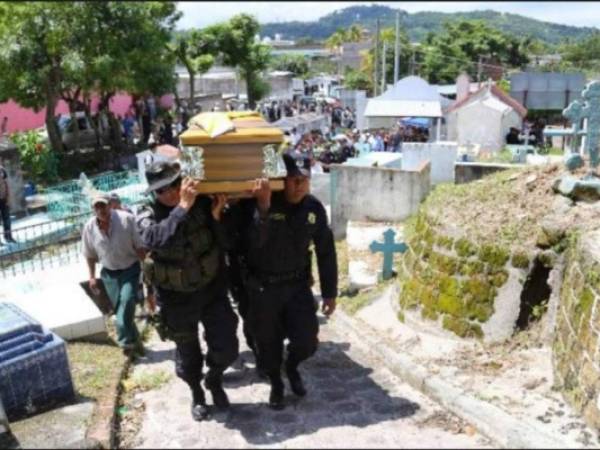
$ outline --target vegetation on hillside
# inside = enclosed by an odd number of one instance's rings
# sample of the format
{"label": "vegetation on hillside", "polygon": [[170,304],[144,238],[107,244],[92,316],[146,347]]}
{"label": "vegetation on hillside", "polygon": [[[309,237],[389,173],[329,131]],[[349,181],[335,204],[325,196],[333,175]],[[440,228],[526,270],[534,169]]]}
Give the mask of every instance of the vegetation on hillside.
{"label": "vegetation on hillside", "polygon": [[552,45],[568,40],[575,42],[587,37],[594,33],[595,29],[588,27],[577,27],[545,22],[515,14],[503,13],[490,10],[451,13],[429,12],[408,13],[402,10],[381,5],[374,4],[369,6],[359,5],[338,10],[315,21],[309,22],[292,21],[281,23],[269,23],[261,25],[261,35],[267,35],[272,36],[276,33],[281,33],[285,38],[294,39],[305,37],[324,40],[340,28],[347,29],[354,23],[358,22],[373,33],[375,29],[376,18],[380,18],[382,27],[394,26],[396,11],[400,12],[402,25],[406,30],[411,42],[418,42],[423,41],[428,33],[441,31],[445,21],[482,20],[491,26],[513,36],[528,37],[539,40]]}

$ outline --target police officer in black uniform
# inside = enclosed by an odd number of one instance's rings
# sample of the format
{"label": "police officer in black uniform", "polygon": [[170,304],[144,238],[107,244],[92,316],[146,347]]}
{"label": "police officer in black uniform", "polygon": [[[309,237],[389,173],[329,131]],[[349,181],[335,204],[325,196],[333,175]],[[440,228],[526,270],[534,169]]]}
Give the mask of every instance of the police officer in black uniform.
{"label": "police officer in black uniform", "polygon": [[323,313],[328,316],[335,310],[338,278],[336,253],[332,231],[328,225],[326,212],[321,202],[309,193],[310,185],[310,160],[305,156],[284,154],[287,172],[284,191],[272,193],[267,180],[258,180],[259,186],[255,187],[256,206],[252,223],[248,231],[248,250],[247,261],[249,274],[248,291],[250,299],[249,314],[260,366],[268,375],[271,385],[269,406],[274,409],[284,409],[284,386],[281,376],[285,338],[289,339],[285,369],[292,391],[298,396],[304,396],[306,392],[297,366],[316,352],[318,341],[317,307],[311,289],[310,262],[311,256],[309,245],[314,243],[323,300]]}
{"label": "police officer in black uniform", "polygon": [[209,369],[205,381],[205,387],[211,392],[214,405],[219,409],[228,408],[229,401],[222,385],[222,375],[225,369],[237,359],[239,346],[236,332],[238,319],[233,311],[227,295],[227,287],[224,272],[224,249],[227,245],[227,233],[219,221],[227,198],[223,195],[217,195],[213,198],[197,194],[197,181],[187,178],[183,179],[177,162],[162,161],[153,163],[146,171],[149,192],[153,193],[154,201],[138,210],[137,224],[149,256],[144,263],[144,274],[154,287],[162,322],[167,331],[167,336],[176,343],[176,374],[188,384],[192,392],[192,417],[198,421],[206,419],[209,415],[201,382],[203,375],[203,356],[198,335],[198,323],[202,322],[207,348],[206,361]]}
{"label": "police officer in black uniform", "polygon": [[[224,211],[224,220],[228,227],[228,232],[231,238],[226,255],[226,261],[229,291],[233,301],[237,306],[237,310],[242,320],[242,328],[246,343],[253,353],[256,361],[256,348],[248,318],[249,298],[246,285],[248,273],[247,266],[247,241],[244,233],[251,224],[255,205],[254,199],[248,198],[238,198],[229,201]],[[264,379],[264,374],[257,365],[257,374]]]}

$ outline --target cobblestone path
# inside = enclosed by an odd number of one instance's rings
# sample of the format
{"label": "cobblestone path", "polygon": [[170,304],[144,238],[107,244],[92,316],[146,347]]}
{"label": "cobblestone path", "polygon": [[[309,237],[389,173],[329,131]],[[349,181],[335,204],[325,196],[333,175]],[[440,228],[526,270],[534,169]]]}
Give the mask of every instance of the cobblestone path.
{"label": "cobblestone path", "polygon": [[[347,448],[487,448],[492,445],[472,428],[392,374],[382,363],[350,342],[345,342],[330,324],[321,317],[320,346],[315,356],[300,366],[308,392],[306,398],[298,399],[290,392],[286,379],[286,408],[282,411],[273,411],[266,406],[270,386],[255,375],[253,356],[241,339],[241,355],[234,367],[225,373],[225,384],[232,406],[227,412],[214,412],[211,420],[199,423],[193,421],[190,415],[190,396],[187,386],[174,376],[165,384],[153,390],[136,394],[139,429],[135,436],[129,436],[126,441],[138,448],[237,448],[260,447],[313,448],[341,447]],[[135,375],[160,371],[173,373],[173,343],[159,341],[155,335],[148,344],[147,357],[137,362],[133,369]]]}

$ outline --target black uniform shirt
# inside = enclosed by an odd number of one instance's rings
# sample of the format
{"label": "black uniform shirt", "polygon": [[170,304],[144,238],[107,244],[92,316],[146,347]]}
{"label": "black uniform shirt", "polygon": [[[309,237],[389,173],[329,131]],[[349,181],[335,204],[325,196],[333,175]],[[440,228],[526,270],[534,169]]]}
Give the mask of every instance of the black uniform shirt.
{"label": "black uniform shirt", "polygon": [[309,245],[314,242],[321,288],[323,298],[337,298],[337,284],[338,278],[336,252],[332,231],[328,225],[326,212],[321,202],[312,195],[308,195],[297,205],[290,204],[285,199],[283,192],[276,192],[272,194],[271,206],[266,219],[260,219],[257,209],[248,234],[248,265],[251,272],[271,275],[306,270],[310,265]]}

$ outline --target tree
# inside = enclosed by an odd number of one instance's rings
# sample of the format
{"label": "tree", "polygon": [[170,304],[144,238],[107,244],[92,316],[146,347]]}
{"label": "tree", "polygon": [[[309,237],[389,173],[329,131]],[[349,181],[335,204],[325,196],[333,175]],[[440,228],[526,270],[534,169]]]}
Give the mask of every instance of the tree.
{"label": "tree", "polygon": [[357,24],[353,24],[347,29],[342,28],[338,28],[333,34],[329,36],[325,42],[325,46],[336,53],[340,53],[339,52],[341,48],[344,43],[353,42],[360,42],[362,38],[362,28]]}
{"label": "tree", "polygon": [[458,74],[462,71],[467,71],[473,76],[477,71],[478,61],[482,58],[490,58],[510,67],[519,67],[529,62],[524,50],[527,40],[520,40],[487,25],[481,20],[461,20],[453,22],[444,22],[442,31],[436,34],[430,33],[426,38],[424,48],[422,73],[431,83],[444,82],[453,82]]}
{"label": "tree", "polygon": [[363,71],[350,69],[346,71],[344,79],[344,86],[349,89],[354,90],[364,90],[371,94],[372,90],[372,80],[367,73]]}
{"label": "tree", "polygon": [[[151,94],[159,96],[175,90],[174,66],[176,61],[167,48],[174,26],[180,15],[176,10],[174,2],[90,2],[84,4],[83,15],[80,20],[82,30],[78,38],[81,43],[85,78],[82,91],[88,117],[91,112],[90,100],[93,93],[100,96],[99,114],[107,119],[110,127],[111,147],[118,150],[124,147],[119,123],[108,107],[113,96],[120,91]],[[94,125],[99,143],[98,124],[92,121]]]}
{"label": "tree", "polygon": [[590,78],[596,77],[600,69],[600,32],[596,32],[584,40],[577,42],[567,42],[559,46],[558,51],[561,57],[561,61],[553,67],[554,69],[564,71],[575,71],[573,70],[583,71]]}
{"label": "tree", "polygon": [[75,43],[68,27],[68,17],[73,8],[73,4],[44,3],[40,2],[28,4],[10,3],[3,4],[0,12],[3,25],[0,29],[0,101],[6,101],[12,98],[21,106],[39,111],[46,106],[46,124],[50,141],[53,148],[57,150],[63,149],[59,131],[54,119],[55,109],[60,97],[60,89],[63,78],[63,65],[65,59],[69,60],[69,54]]}
{"label": "tree", "polygon": [[178,15],[174,2],[28,2],[24,3],[4,3],[0,11],[0,22],[5,23],[0,32],[0,100],[5,101],[11,98],[24,107],[39,110],[46,107],[46,126],[53,151],[62,151],[63,147],[59,131],[54,118],[57,103],[61,98],[66,100],[72,113],[79,100],[89,104],[93,92],[101,95],[101,104],[108,106],[111,97],[120,90],[134,92],[142,88],[159,95],[173,87],[173,62],[166,54],[166,46]]}
{"label": "tree", "polygon": [[241,75],[246,82],[248,102],[250,109],[254,109],[258,100],[268,93],[268,84],[262,79],[261,72],[267,69],[271,58],[269,46],[256,42],[254,38],[260,30],[260,25],[254,17],[246,14],[240,14],[232,17],[227,23],[210,26],[209,30],[219,37],[219,47],[222,54],[224,64],[239,69]]}
{"label": "tree", "polygon": [[297,76],[303,78],[307,78],[309,71],[309,65],[306,58],[300,55],[283,55],[272,59],[271,68],[274,70],[288,71],[293,73]]}
{"label": "tree", "polygon": [[[394,69],[395,47],[395,28],[389,27],[381,30],[380,35],[380,45],[377,51],[381,56],[383,49],[383,43],[386,42],[386,81],[393,81]],[[404,74],[408,74],[410,66],[410,62],[413,51],[407,35],[402,27],[399,34],[399,52],[400,54],[399,75],[401,79]],[[369,78],[371,86],[375,83],[381,83],[381,79],[373,81],[375,48],[373,48],[364,53],[361,64],[361,69]],[[379,63],[381,65],[381,58]]]}
{"label": "tree", "polygon": [[218,53],[217,45],[217,37],[209,30],[192,30],[187,33],[177,36],[175,42],[169,45],[169,49],[173,52],[178,62],[186,68],[189,76],[189,96],[188,105],[195,111],[195,77],[208,71],[214,64],[216,54]]}
{"label": "tree", "polygon": [[346,37],[344,29],[338,29],[331,35],[326,39],[325,44],[326,48],[332,51],[336,54],[338,54],[342,45],[345,41]]}
{"label": "tree", "polygon": [[348,42],[360,42],[362,38],[362,28],[357,24],[352,24],[345,33],[345,41]]}

